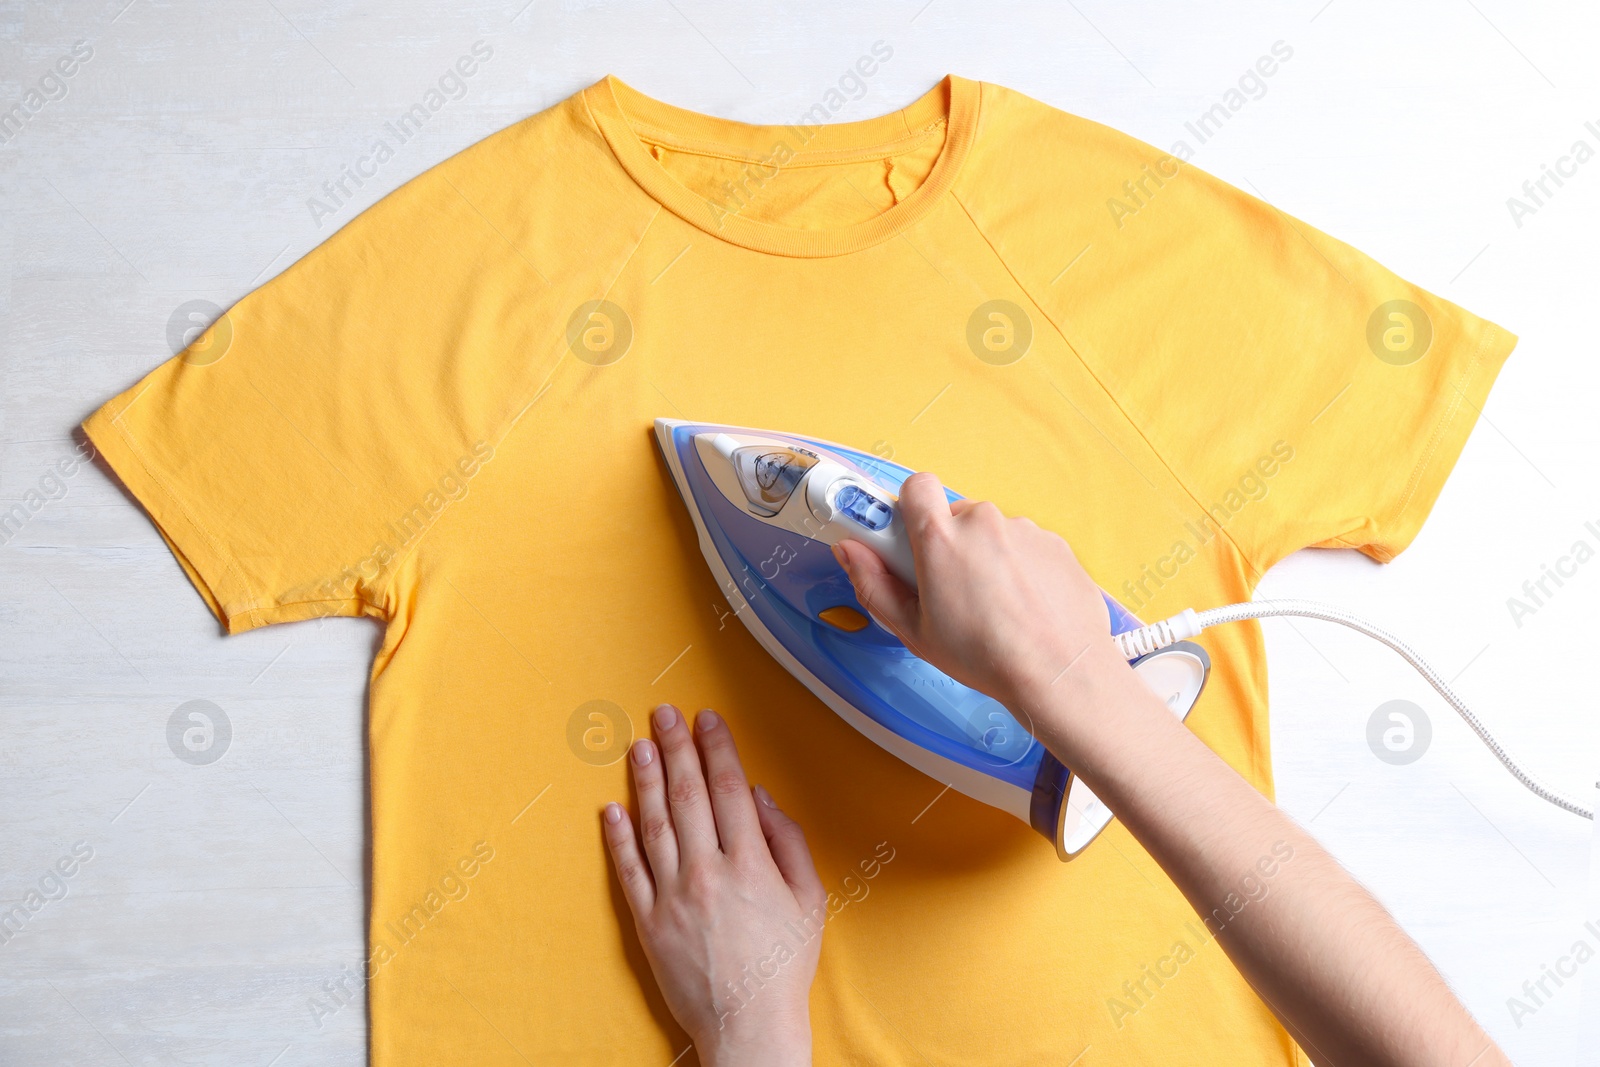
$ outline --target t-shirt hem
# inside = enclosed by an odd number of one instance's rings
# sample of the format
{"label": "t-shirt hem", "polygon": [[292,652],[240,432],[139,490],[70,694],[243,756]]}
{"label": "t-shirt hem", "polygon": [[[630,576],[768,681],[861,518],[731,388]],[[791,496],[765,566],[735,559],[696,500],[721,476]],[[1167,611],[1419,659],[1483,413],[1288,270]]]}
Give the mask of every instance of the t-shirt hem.
{"label": "t-shirt hem", "polygon": [[98,410],[82,424],[87,435],[120,479],[145,510],[198,592],[229,635],[262,626],[267,622],[260,610],[261,603],[228,555],[197,520],[145,456],[134,439],[119,422],[121,408],[113,412],[114,401]]}
{"label": "t-shirt hem", "polygon": [[1449,382],[1453,394],[1447,398],[1426,449],[1413,472],[1409,487],[1383,535],[1383,544],[1367,546],[1368,555],[1382,563],[1390,562],[1412,543],[1431,512],[1461,454],[1500,371],[1518,341],[1516,335],[1490,324],[1459,377]]}

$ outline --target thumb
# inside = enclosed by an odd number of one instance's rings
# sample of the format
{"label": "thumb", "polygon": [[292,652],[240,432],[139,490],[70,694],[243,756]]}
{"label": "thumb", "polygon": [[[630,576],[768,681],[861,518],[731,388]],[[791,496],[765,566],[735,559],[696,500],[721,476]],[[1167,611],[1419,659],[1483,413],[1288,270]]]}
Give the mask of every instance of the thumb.
{"label": "thumb", "polygon": [[880,556],[869,547],[857,541],[845,540],[834,545],[834,554],[849,576],[860,602],[879,623],[901,637],[902,641],[910,645],[918,632],[920,619],[919,601],[916,593],[887,568]]}

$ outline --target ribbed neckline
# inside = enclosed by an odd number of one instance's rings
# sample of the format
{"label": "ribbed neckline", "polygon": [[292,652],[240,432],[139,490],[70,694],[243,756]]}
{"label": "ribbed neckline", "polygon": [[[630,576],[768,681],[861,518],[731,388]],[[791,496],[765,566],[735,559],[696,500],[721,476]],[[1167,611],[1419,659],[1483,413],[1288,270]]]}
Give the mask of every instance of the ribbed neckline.
{"label": "ribbed neckline", "polygon": [[[685,221],[715,237],[758,252],[795,257],[827,257],[858,251],[897,236],[925,217],[954,182],[975,136],[980,84],[951,74],[910,105],[890,114],[855,122],[815,125],[752,125],[702,114],[654,100],[609,75],[584,91],[588,109],[620,164],[649,195]],[[823,229],[788,227],[750,219],[709,201],[683,185],[660,164],[640,138],[681,150],[752,161],[758,176],[780,142],[794,155],[784,166],[806,166],[903,152],[943,124],[946,140],[927,178],[909,195],[881,214],[858,223]]]}

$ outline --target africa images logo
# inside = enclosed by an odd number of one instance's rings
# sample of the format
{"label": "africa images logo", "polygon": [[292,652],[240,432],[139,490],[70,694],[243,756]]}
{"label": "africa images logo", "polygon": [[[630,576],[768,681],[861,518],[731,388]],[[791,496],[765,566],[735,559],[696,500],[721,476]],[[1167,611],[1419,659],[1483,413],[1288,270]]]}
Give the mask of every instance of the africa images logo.
{"label": "africa images logo", "polygon": [[314,223],[320,228],[324,219],[334,216],[355,194],[351,186],[359,189],[376,176],[382,166],[395,157],[397,149],[420,134],[424,125],[451,102],[463,99],[469,92],[469,81],[493,56],[493,47],[480,39],[471,46],[470,53],[462,55],[429,86],[420,99],[391,121],[385,122],[381,132],[363,153],[350,163],[341,166],[338,176],[322,183],[321,190],[325,198],[309,197],[306,202]]}
{"label": "africa images logo", "polygon": [[231,721],[222,708],[209,700],[195,699],[179,705],[172,713],[167,723],[166,734],[169,748],[178,759],[193,766],[205,766],[220,760],[230,746],[232,737]]}
{"label": "africa images logo", "polygon": [[19,102],[8,110],[0,111],[0,144],[8,144],[19,135],[24,127],[49,104],[65,99],[69,91],[69,82],[94,56],[94,49],[86,40],[79,40],[71,48],[69,52],[60,56],[49,70],[38,78],[36,84],[27,88]]}

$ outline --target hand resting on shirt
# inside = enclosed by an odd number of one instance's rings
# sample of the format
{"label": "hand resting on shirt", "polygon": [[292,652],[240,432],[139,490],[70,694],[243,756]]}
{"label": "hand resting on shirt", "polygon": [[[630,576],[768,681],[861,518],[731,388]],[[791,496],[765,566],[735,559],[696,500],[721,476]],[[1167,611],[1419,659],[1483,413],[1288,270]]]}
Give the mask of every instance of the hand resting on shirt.
{"label": "hand resting on shirt", "polygon": [[[1167,710],[1116,651],[1099,591],[1062,538],[984,502],[949,503],[935,477],[920,473],[904,482],[900,502],[912,543],[919,589],[909,589],[864,545],[845,541],[837,553],[864,607],[920,656],[947,674],[998,699],[1118,815],[1106,834],[1130,834],[1171,878],[1263,1001],[1320,1067],[1342,1065],[1509,1064],[1420,951],[1380,905],[1313,838],[1262,796]],[[799,828],[760,791],[752,798],[727,726],[711,712],[700,713],[693,738],[677,710],[663,706],[655,719],[658,742],[638,741],[630,759],[638,795],[639,828],[618,804],[604,809],[605,833],[640,939],[669,1007],[708,1065],[809,1063],[811,1048],[808,993],[817,968],[820,935],[779,951],[786,930],[822,909],[825,897]],[[1268,855],[1275,859],[1270,889],[1237,914],[1220,907]],[[1060,878],[1080,877],[1087,868],[1061,867]]]}

